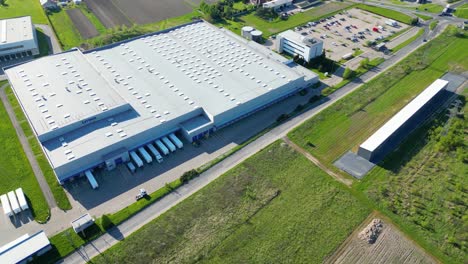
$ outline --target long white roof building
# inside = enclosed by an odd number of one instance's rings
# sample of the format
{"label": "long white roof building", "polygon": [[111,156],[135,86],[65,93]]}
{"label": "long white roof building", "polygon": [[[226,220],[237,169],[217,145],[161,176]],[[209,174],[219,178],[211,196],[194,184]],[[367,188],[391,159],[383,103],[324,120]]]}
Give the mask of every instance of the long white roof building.
{"label": "long white roof building", "polygon": [[189,141],[197,140],[204,135],[229,124],[247,115],[318,81],[317,75],[297,65],[287,65],[284,58],[253,42],[245,40],[224,29],[219,29],[203,21],[199,21],[83,53],[77,49],[50,56],[7,69],[6,73],[23,109],[56,173],[60,182],[102,163],[110,165],[128,160],[128,151],[167,134],[178,131]]}

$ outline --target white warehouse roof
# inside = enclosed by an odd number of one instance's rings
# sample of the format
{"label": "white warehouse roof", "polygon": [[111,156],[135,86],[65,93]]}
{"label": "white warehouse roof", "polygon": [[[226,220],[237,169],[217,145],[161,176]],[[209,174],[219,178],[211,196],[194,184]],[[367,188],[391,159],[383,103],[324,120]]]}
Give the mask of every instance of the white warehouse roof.
{"label": "white warehouse roof", "polygon": [[19,42],[27,40],[33,40],[34,38],[32,21],[30,16],[26,16],[22,17],[19,17],[0,20],[0,45]]}
{"label": "white warehouse roof", "polygon": [[18,263],[28,258],[44,248],[49,247],[50,243],[46,235],[43,231],[41,231],[31,236],[26,234],[11,242],[1,247],[0,248],[0,263]]}
{"label": "white warehouse roof", "polygon": [[[217,28],[201,21],[104,47],[84,53],[74,50],[38,59],[6,70],[6,74],[21,105],[40,140],[54,168],[127,139],[168,122],[177,122],[185,115],[193,115],[202,108],[213,122],[225,113],[261,96],[272,94],[280,87],[300,85],[317,78],[317,74],[287,66],[282,58],[258,44],[243,39],[229,31]],[[94,124],[83,127],[88,122]]]}
{"label": "white warehouse roof", "polygon": [[370,137],[359,147],[367,150],[371,152],[375,151],[381,145],[406,122],[417,112],[423,107],[437,94],[443,89],[444,89],[449,82],[441,79],[438,79],[434,82],[408,104],[395,115],[386,123]]}

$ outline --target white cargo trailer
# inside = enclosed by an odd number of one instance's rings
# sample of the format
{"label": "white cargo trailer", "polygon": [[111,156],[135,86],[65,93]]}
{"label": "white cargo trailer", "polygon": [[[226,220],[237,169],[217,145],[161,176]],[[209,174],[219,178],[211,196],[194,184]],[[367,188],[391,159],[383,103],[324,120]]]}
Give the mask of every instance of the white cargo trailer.
{"label": "white cargo trailer", "polygon": [[168,155],[169,153],[169,149],[161,142],[162,141],[158,139],[158,140],[155,141],[155,142],[157,146],[162,152],[164,155]]}
{"label": "white cargo trailer", "polygon": [[92,188],[95,189],[99,187],[99,186],[94,176],[90,170],[86,170],[88,171],[85,171],[85,175],[87,178]]}
{"label": "white cargo trailer", "polygon": [[128,168],[133,174],[136,170],[136,168],[132,162],[128,162],[127,165]]}
{"label": "white cargo trailer", "polygon": [[173,133],[172,132],[169,136],[169,137],[174,144],[180,149],[183,148],[183,144],[181,140],[179,140],[179,138]]}
{"label": "white cargo trailer", "polygon": [[143,166],[143,162],[137,154],[133,151],[132,152],[131,150],[130,155],[132,159],[135,163],[138,166],[136,167],[141,167]]}
{"label": "white cargo trailer", "polygon": [[12,191],[11,191],[7,193],[9,201],[10,202],[11,208],[15,214],[16,214],[22,211],[18,203],[15,193]]}
{"label": "white cargo trailer", "polygon": [[150,142],[147,146],[150,151],[154,156],[159,164],[160,163],[164,160],[163,159],[161,155],[153,145]]}
{"label": "white cargo trailer", "polygon": [[19,204],[20,207],[23,211],[29,209],[28,202],[27,204],[26,198],[22,189],[23,188],[19,188],[15,190],[15,191]]}
{"label": "white cargo trailer", "polygon": [[5,216],[6,215],[10,217],[13,215],[8,199],[6,194],[4,194],[0,196],[0,201],[2,205]]}
{"label": "white cargo trailer", "polygon": [[176,151],[176,147],[175,146],[167,137],[163,137],[162,140],[164,143],[170,150],[172,152]]}
{"label": "white cargo trailer", "polygon": [[140,147],[139,146],[138,151],[143,157],[148,164],[152,162],[153,161],[151,157],[147,151],[142,147]]}

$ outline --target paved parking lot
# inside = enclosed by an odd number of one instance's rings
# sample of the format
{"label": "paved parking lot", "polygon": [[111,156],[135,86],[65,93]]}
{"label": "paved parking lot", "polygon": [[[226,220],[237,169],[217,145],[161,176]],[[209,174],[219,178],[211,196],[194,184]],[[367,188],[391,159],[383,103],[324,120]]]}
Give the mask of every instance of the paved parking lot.
{"label": "paved parking lot", "polygon": [[[328,57],[335,61],[347,62],[342,57],[348,54],[353,54],[357,49],[362,51],[358,53],[365,55],[364,57],[371,59],[383,56],[383,52],[377,51],[364,45],[368,41],[373,41],[390,36],[409,27],[408,25],[399,22],[396,27],[386,25],[387,18],[373,14],[369,12],[354,8],[335,15],[331,17],[317,21],[311,21],[312,25],[295,28],[295,31],[305,36],[309,36],[321,39],[324,43],[324,48]],[[274,39],[270,45],[274,46]],[[358,61],[354,61],[354,64],[358,65]]]}

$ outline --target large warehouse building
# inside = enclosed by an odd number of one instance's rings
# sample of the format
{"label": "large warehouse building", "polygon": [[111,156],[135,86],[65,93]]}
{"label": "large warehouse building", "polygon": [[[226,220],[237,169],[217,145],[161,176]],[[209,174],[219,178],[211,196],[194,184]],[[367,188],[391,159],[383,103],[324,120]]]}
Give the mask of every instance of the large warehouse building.
{"label": "large warehouse building", "polygon": [[6,73],[19,102],[57,175],[60,183],[97,166],[104,166],[110,169],[128,160],[130,151],[171,133],[176,133],[191,142],[213,132],[317,82],[317,75],[299,66],[287,64],[285,59],[254,42],[243,39],[226,30],[217,28],[203,21],[195,22],[86,52],[74,50],[46,57],[7,69]]}
{"label": "large warehouse building", "polygon": [[30,16],[26,16],[20,17],[0,20],[0,61],[6,61],[39,54],[38,42],[37,41],[36,31],[34,27]]}
{"label": "large warehouse building", "polygon": [[418,126],[430,114],[434,112],[434,109],[440,106],[441,99],[446,95],[444,92],[449,81],[439,79],[434,82],[395,115],[360,146],[358,150],[358,155],[372,162],[376,162],[380,160],[406,137],[408,133]]}

